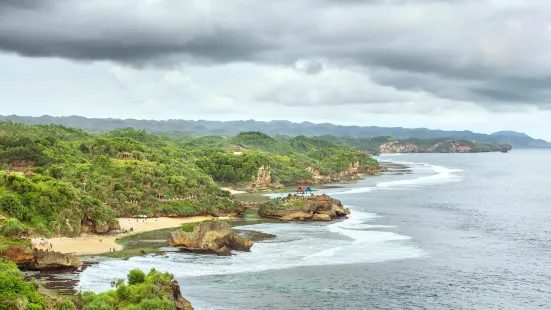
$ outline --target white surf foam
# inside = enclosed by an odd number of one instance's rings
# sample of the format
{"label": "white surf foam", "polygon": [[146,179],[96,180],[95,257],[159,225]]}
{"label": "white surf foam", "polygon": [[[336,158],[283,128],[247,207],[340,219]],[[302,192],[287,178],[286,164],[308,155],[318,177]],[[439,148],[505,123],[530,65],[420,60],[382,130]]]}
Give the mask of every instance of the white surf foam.
{"label": "white surf foam", "polygon": [[374,190],[389,189],[398,189],[402,188],[415,187],[438,184],[452,182],[459,182],[462,176],[455,174],[464,170],[452,169],[441,166],[427,164],[402,161],[386,160],[398,164],[408,165],[412,169],[414,173],[425,174],[430,174],[428,175],[423,175],[417,178],[380,182],[371,187],[363,187],[353,188],[345,191],[332,193],[330,194],[337,195],[355,194],[369,192]]}
{"label": "white surf foam", "polygon": [[[461,181],[462,177],[456,173],[464,171],[459,169],[453,169],[441,166],[411,162],[385,159],[385,161],[409,166],[414,174],[420,174],[422,175],[416,178],[390,181],[385,181],[377,183],[373,186],[369,186],[352,188],[342,191],[336,191],[329,189],[323,189],[314,191],[317,194],[344,195],[365,193],[377,190],[386,190],[415,187]],[[276,193],[266,194],[265,196],[272,198],[281,198],[285,197],[289,194],[294,194],[294,192],[287,192],[283,193]],[[400,154],[392,154],[395,155],[402,155]]]}
{"label": "white surf foam", "polygon": [[203,256],[178,253],[170,253],[160,256],[135,257],[126,261],[116,260],[109,260],[90,267],[81,273],[79,288],[100,292],[110,289],[110,281],[114,278],[124,278],[130,269],[138,268],[144,270],[155,268],[160,271],[169,271],[179,278],[261,271],[296,267],[374,262],[419,257],[425,254],[414,246],[407,237],[392,232],[373,230],[384,225],[372,225],[368,222],[378,219],[379,215],[354,210],[347,220],[331,224],[291,223],[262,224],[247,226],[240,228],[275,234],[275,239],[256,243],[250,252],[235,252],[236,255],[229,257]]}

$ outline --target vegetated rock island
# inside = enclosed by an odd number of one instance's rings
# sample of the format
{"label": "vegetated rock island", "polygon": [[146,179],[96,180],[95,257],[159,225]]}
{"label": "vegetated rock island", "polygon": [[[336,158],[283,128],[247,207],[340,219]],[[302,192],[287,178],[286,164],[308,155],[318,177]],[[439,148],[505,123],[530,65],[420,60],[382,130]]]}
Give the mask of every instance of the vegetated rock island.
{"label": "vegetated rock island", "polygon": [[277,219],[285,221],[330,221],[335,219],[344,217],[350,213],[349,208],[344,208],[341,201],[324,194],[320,195],[290,195],[284,198],[275,199],[261,204],[258,210],[258,215],[264,218]]}
{"label": "vegetated rock island", "polygon": [[170,245],[178,248],[183,251],[210,254],[216,254],[220,256],[228,256],[232,255],[232,250],[241,251],[249,251],[253,245],[252,241],[242,237],[232,230],[231,225],[226,222],[211,221],[197,224],[193,226],[184,226],[180,229],[174,230],[169,234],[168,241]]}

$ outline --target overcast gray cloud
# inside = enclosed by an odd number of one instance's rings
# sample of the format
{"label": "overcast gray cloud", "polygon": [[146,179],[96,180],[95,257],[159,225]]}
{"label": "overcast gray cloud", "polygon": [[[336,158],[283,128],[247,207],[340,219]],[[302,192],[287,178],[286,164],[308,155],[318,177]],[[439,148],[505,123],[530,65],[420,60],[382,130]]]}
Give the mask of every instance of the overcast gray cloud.
{"label": "overcast gray cloud", "polygon": [[[61,59],[97,67],[99,63],[110,63],[108,72],[129,102],[142,102],[146,106],[157,104],[166,108],[189,104],[203,105],[207,114],[251,105],[281,104],[290,107],[354,107],[366,113],[383,114],[439,114],[461,108],[472,113],[473,105],[492,112],[551,111],[551,61],[551,2],[542,0],[522,1],[496,0],[281,0],[277,1],[237,0],[184,1],[178,0],[0,0],[0,51],[20,57],[42,61]],[[139,79],[125,79],[130,72]],[[143,83],[152,86],[144,90]]]}
{"label": "overcast gray cloud", "polygon": [[[172,65],[191,62],[211,64],[241,62],[292,65],[303,59],[327,59],[336,63],[358,65],[373,70],[386,68],[385,76],[371,75],[374,81],[397,88],[403,87],[405,75],[413,73],[424,76],[416,81],[407,81],[410,87],[450,99],[475,101],[482,105],[522,104],[529,103],[549,110],[547,83],[551,70],[547,60],[551,53],[550,31],[551,5],[546,1],[522,1],[488,0],[475,1],[359,0],[337,1],[333,0],[269,1],[246,0],[203,1],[151,0],[92,1],[46,0],[1,0],[0,5],[0,49],[32,57],[58,57],[79,60],[107,60],[139,66]],[[299,70],[316,74],[323,69],[321,61],[301,64]],[[442,88],[443,80],[451,86]]]}

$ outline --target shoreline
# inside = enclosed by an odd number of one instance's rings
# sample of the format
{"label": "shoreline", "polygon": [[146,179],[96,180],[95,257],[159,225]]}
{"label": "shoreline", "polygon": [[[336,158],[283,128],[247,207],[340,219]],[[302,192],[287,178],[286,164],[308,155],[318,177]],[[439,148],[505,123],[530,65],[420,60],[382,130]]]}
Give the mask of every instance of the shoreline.
{"label": "shoreline", "polygon": [[[78,256],[96,255],[108,253],[114,248],[116,252],[121,250],[125,247],[117,242],[118,238],[129,236],[135,234],[163,229],[174,228],[186,223],[195,223],[214,219],[214,217],[206,216],[196,216],[192,217],[188,217],[174,218],[166,217],[142,219],[128,218],[118,218],[121,229],[128,229],[133,228],[133,232],[129,233],[112,235],[101,235],[93,234],[71,238],[72,237],[36,238],[32,239],[35,247],[39,249],[48,249],[66,254],[72,253]],[[218,217],[219,220],[231,219],[231,217]],[[41,240],[45,240],[47,244],[40,245]]]}

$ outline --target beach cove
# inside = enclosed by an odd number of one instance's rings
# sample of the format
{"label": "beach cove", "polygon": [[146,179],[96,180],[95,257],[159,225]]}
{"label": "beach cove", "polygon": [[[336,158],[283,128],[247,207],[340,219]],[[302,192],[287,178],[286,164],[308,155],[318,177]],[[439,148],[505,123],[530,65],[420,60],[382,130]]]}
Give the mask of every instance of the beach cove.
{"label": "beach cove", "polygon": [[[36,248],[43,249],[49,249],[63,253],[72,253],[79,256],[103,254],[108,253],[113,249],[117,251],[123,250],[123,246],[116,241],[120,238],[140,233],[170,228],[175,228],[183,224],[190,223],[196,223],[213,219],[213,217],[207,216],[196,216],[194,217],[172,218],[166,217],[142,219],[130,218],[117,218],[122,229],[130,230],[132,228],[133,232],[113,235],[103,235],[91,234],[73,238],[67,237],[45,238],[37,238],[33,239]],[[229,217],[220,217],[217,219],[224,220],[231,219]],[[44,239],[45,244],[41,245]]]}

